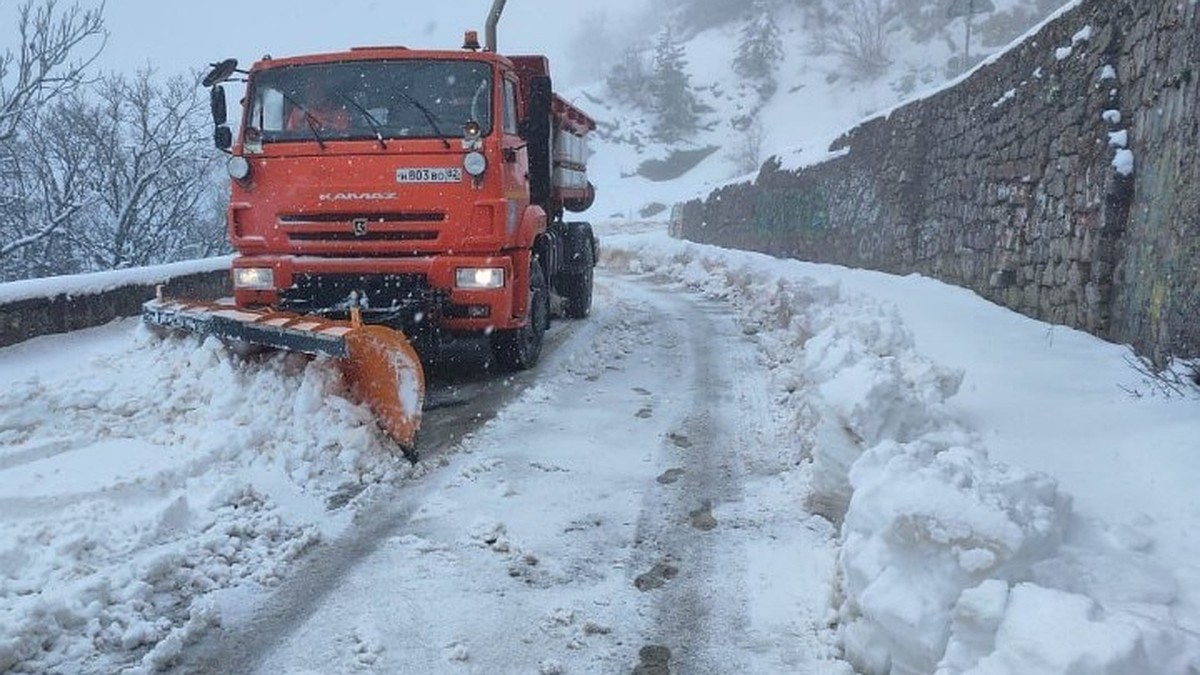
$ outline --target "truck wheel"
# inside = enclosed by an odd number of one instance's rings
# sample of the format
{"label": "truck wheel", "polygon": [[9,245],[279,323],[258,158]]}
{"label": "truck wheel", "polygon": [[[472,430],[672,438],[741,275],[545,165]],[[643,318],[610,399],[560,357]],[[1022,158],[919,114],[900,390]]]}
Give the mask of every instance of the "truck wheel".
{"label": "truck wheel", "polygon": [[492,340],[493,352],[499,364],[504,368],[511,370],[525,370],[533,367],[539,359],[549,318],[549,292],[541,265],[535,260],[531,266],[530,291],[530,310],[527,324],[519,329],[497,331]]}
{"label": "truck wheel", "polygon": [[594,253],[591,245],[583,246],[581,266],[581,271],[564,274],[562,282],[563,297],[565,301],[564,312],[568,318],[581,319],[588,316],[592,304],[594,269]]}

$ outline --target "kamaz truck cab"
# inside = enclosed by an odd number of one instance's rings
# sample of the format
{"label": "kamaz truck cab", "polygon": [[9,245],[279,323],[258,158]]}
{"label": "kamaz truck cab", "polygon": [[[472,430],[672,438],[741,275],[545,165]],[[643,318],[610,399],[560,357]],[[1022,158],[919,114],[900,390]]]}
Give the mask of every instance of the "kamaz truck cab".
{"label": "kamaz truck cab", "polygon": [[589,311],[597,242],[588,223],[563,221],[563,212],[587,209],[595,195],[586,175],[586,134],[595,128],[593,120],[552,92],[545,56],[506,57],[481,47],[469,31],[463,49],[450,51],[415,50],[402,47],[363,47],[341,52],[259,60],[247,70],[242,122],[236,134],[226,125],[223,81],[237,71],[233,60],[219,64],[210,77],[218,145],[228,150],[232,184],[228,218],[229,237],[238,254],[232,267],[237,307],[268,308],[341,320],[355,308],[365,321],[402,330],[423,354],[432,354],[445,337],[466,334],[489,335],[499,362],[508,367],[527,368],[537,361],[554,294],[564,315],[583,318]]}

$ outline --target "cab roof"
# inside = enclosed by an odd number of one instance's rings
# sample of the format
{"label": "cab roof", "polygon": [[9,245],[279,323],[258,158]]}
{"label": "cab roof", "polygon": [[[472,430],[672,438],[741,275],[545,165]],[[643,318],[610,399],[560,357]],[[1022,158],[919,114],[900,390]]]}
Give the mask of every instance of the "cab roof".
{"label": "cab roof", "polygon": [[275,58],[268,55],[255,62],[251,68],[251,72],[266,69],[291,66],[360,61],[387,60],[426,60],[430,59],[500,63],[511,66],[511,62],[505,56],[490,52],[479,50],[412,49],[402,46],[361,46],[350,48],[344,51],[316,53]]}

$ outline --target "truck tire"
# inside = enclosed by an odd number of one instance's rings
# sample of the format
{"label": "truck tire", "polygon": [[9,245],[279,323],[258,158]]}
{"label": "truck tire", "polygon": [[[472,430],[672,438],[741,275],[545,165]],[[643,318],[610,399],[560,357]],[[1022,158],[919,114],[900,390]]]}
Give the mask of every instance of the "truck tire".
{"label": "truck tire", "polygon": [[561,283],[562,294],[564,301],[563,312],[570,319],[582,319],[589,315],[592,302],[595,256],[593,247],[589,244],[583,246],[580,254],[582,259],[579,263],[579,270],[565,273]]}
{"label": "truck tire", "polygon": [[530,308],[528,320],[525,326],[510,330],[497,331],[492,337],[492,350],[500,367],[510,370],[525,370],[533,367],[538,361],[543,344],[545,331],[549,322],[549,292],[545,277],[540,263],[536,260],[531,264],[530,279]]}

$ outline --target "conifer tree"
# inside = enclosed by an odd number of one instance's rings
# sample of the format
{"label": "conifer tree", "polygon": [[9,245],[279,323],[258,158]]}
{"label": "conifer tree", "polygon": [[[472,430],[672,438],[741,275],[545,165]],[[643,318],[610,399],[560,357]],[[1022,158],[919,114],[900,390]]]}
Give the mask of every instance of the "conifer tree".
{"label": "conifer tree", "polygon": [[783,53],[782,41],[769,4],[766,0],[756,0],[753,4],[753,17],[743,28],[733,66],[736,73],[748,79],[755,80],[764,96],[769,96],[777,86],[774,74]]}
{"label": "conifer tree", "polygon": [[655,52],[654,70],[650,83],[650,91],[654,104],[654,111],[657,117],[654,130],[657,137],[666,142],[676,141],[696,129],[698,118],[695,98],[686,69],[687,64],[683,48],[674,42],[669,27],[660,33]]}

